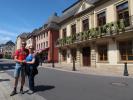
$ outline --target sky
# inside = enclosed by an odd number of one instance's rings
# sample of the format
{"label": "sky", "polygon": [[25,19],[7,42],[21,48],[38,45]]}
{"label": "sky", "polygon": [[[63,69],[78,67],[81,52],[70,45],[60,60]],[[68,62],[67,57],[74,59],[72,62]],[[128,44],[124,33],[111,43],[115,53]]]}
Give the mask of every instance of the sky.
{"label": "sky", "polygon": [[38,28],[42,26],[47,21],[49,16],[50,16],[55,12],[57,12],[58,15],[61,15],[63,10],[70,6],[71,5],[78,0],[0,0],[0,44],[3,43],[7,42],[7,41],[11,40],[14,42],[16,41],[16,37],[20,34],[24,32],[31,32],[36,28]]}

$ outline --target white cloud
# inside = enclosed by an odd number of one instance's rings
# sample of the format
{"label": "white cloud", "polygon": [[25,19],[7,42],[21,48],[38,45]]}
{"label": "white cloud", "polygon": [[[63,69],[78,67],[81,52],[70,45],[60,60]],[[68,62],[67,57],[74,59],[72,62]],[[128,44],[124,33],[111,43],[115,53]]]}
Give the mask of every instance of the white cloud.
{"label": "white cloud", "polygon": [[0,35],[8,36],[15,37],[17,36],[17,33],[6,30],[0,29]]}
{"label": "white cloud", "polygon": [[10,40],[13,40],[11,38],[7,36],[8,37],[2,36],[0,36],[0,44],[5,43]]}
{"label": "white cloud", "polygon": [[5,43],[10,40],[14,41],[14,38],[16,38],[17,34],[14,32],[8,30],[2,29],[0,27],[0,44],[3,43]]}

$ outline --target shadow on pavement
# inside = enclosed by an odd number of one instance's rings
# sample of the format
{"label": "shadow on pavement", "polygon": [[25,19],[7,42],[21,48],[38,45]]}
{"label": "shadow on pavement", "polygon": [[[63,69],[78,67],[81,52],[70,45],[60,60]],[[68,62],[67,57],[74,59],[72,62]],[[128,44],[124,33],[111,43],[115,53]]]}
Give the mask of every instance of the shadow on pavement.
{"label": "shadow on pavement", "polygon": [[10,81],[10,79],[0,79],[0,82],[5,81]]}
{"label": "shadow on pavement", "polygon": [[0,70],[7,70],[14,69],[15,63],[6,64],[2,63],[4,64],[0,64]]}
{"label": "shadow on pavement", "polygon": [[35,92],[43,91],[50,90],[54,88],[55,88],[55,86],[45,85],[37,85],[39,86],[35,86]]}
{"label": "shadow on pavement", "polygon": [[28,93],[29,90],[25,90],[24,92],[25,93],[23,94]]}

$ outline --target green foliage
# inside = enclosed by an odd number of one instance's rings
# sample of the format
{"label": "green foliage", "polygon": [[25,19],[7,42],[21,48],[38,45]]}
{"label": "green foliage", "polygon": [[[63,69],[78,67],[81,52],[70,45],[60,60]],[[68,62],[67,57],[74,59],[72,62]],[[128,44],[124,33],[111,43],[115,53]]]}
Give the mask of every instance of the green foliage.
{"label": "green foliage", "polygon": [[58,40],[59,45],[62,46],[74,43],[78,41],[82,41],[87,40],[91,38],[91,39],[104,36],[109,36],[113,34],[114,33],[120,33],[118,32],[122,30],[122,32],[125,28],[124,20],[122,19],[118,22],[113,22],[105,24],[105,25],[90,29],[87,31],[81,32],[68,37],[63,38]]}

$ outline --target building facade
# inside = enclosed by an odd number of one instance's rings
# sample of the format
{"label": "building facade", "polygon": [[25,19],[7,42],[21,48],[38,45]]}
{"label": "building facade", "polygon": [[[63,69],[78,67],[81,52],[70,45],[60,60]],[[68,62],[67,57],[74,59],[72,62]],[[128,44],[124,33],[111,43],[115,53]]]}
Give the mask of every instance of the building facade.
{"label": "building facade", "polygon": [[38,30],[34,30],[34,31],[30,33],[27,35],[26,44],[26,48],[28,48],[33,47],[36,51],[36,38],[35,40],[36,36],[36,31]]}
{"label": "building facade", "polygon": [[2,59],[2,57],[7,58],[13,58],[15,50],[15,44],[11,41],[9,41],[7,42],[1,46],[1,48],[0,55]]}
{"label": "building facade", "polygon": [[50,62],[55,61],[53,62],[58,62],[58,48],[54,45],[56,45],[56,42],[59,37],[59,27],[58,22],[59,24],[59,18],[55,12],[53,15],[49,17],[48,21],[40,28],[35,32],[36,36],[35,34],[36,48],[36,52],[39,52],[43,61],[46,62]]}
{"label": "building facade", "polygon": [[[31,33],[23,33],[19,35],[18,34],[16,41],[15,48],[16,50],[21,48],[21,44],[24,40],[26,42],[27,39],[29,34]],[[27,43],[27,45],[28,45],[28,44]]]}
{"label": "building facade", "polygon": [[3,51],[5,44],[0,44],[0,58],[3,58],[4,52],[3,54],[4,49]]}
{"label": "building facade", "polygon": [[61,25],[59,37],[57,44],[57,45],[59,49],[59,62],[62,64],[72,64],[73,58],[75,59],[76,63],[76,65],[80,66],[97,67],[109,67],[114,68],[114,66],[122,66],[126,61],[129,65],[133,66],[133,0],[79,0],[71,6],[64,10],[63,13],[61,17],[62,20],[60,24]]}

